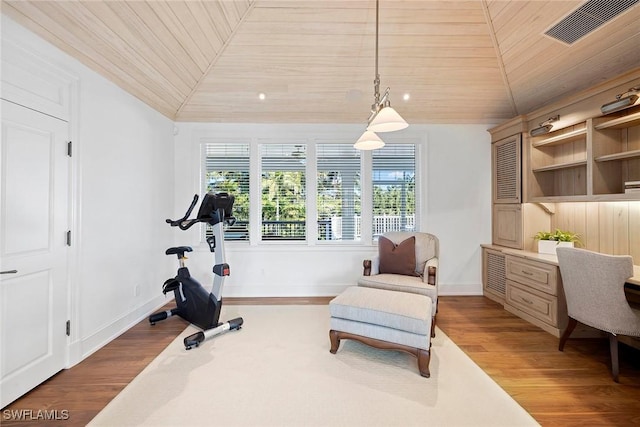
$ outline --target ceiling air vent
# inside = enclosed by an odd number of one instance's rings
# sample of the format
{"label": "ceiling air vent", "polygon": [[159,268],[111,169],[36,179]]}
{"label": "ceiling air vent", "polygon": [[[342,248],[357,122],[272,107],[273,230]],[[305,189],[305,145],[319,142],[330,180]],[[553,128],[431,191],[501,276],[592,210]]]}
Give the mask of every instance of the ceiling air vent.
{"label": "ceiling air vent", "polygon": [[571,44],[578,40],[633,6],[637,4],[640,0],[589,0],[552,27],[544,33],[551,37],[567,44]]}

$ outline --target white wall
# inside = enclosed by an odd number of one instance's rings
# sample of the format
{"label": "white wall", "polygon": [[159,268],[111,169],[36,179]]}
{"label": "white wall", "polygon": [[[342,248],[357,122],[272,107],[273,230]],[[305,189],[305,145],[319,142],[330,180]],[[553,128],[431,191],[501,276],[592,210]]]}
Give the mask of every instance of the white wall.
{"label": "white wall", "polygon": [[[173,122],[160,114],[59,50],[2,15],[2,37],[53,69],[71,76],[75,82],[71,99],[71,132],[74,145],[72,188],[72,222],[73,240],[70,270],[70,314],[72,329],[69,358],[69,365],[76,363],[140,320],[164,301],[160,285],[173,274],[173,266],[164,254],[165,248],[171,244],[171,234],[163,220],[173,209]],[[33,82],[33,91],[39,90],[38,82]],[[2,55],[16,54],[14,49]]]}
{"label": "white wall", "polygon": [[481,250],[480,244],[491,242],[491,171],[490,136],[486,130],[492,126],[460,125],[435,125],[426,127],[426,131],[429,136],[429,155],[427,159],[428,177],[428,207],[427,211],[429,230],[440,237],[442,294],[482,294]]}
{"label": "white wall", "polygon": [[80,215],[81,243],[79,251],[78,281],[81,285],[79,312],[84,353],[93,349],[147,314],[159,304],[162,283],[174,274],[171,262],[163,253],[171,242],[170,231],[164,222],[164,217],[173,210],[173,122],[94,73],[85,70],[81,75],[79,127],[78,135],[81,172],[80,177],[81,188]]}
{"label": "white wall", "polygon": [[[422,230],[434,233],[440,238],[441,252],[441,294],[482,294],[480,245],[491,240],[491,219],[490,136],[486,130],[492,125],[414,125],[403,131],[384,135],[388,143],[401,140],[409,140],[421,143],[420,157],[425,174],[420,177],[422,200],[419,222]],[[354,284],[362,270],[362,260],[376,253],[376,247],[371,245],[319,245],[283,242],[250,244],[245,242],[227,242],[225,247],[232,274],[225,281],[224,296],[314,296],[335,295],[346,287]],[[183,213],[195,193],[200,193],[200,155],[199,142],[204,137],[219,140],[267,138],[337,138],[355,141],[362,131],[362,125],[298,125],[222,124],[179,123],[175,144],[176,155],[175,180],[176,218]],[[202,282],[208,284],[212,279],[212,257],[205,245],[200,245],[190,260],[192,271]],[[200,238],[196,230],[185,232],[176,231],[176,244],[198,245]]]}

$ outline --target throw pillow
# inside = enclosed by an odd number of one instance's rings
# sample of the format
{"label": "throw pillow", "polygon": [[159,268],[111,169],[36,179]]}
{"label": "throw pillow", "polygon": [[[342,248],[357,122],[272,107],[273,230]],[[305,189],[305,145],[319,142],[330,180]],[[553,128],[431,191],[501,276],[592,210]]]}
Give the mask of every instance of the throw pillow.
{"label": "throw pillow", "polygon": [[416,266],[415,247],[415,237],[411,237],[403,241],[397,245],[387,238],[380,236],[378,240],[379,264],[379,273],[397,274],[413,276],[418,276],[415,270]]}

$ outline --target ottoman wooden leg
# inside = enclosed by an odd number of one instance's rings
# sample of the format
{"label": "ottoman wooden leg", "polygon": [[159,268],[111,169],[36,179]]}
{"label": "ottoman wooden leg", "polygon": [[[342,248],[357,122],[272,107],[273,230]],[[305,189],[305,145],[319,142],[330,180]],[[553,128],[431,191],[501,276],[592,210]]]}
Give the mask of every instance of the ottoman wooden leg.
{"label": "ottoman wooden leg", "polygon": [[340,342],[339,332],[334,330],[330,330],[329,334],[330,336],[330,340],[331,344],[330,353],[335,354],[339,348]]}
{"label": "ottoman wooden leg", "polygon": [[430,351],[421,349],[417,349],[418,368],[421,376],[428,378],[430,377],[429,365],[430,359]]}

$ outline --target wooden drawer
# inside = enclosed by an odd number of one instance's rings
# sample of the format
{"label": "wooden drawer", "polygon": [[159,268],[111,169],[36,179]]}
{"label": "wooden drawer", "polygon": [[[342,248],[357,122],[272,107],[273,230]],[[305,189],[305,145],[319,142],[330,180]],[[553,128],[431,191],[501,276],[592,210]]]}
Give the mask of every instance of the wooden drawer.
{"label": "wooden drawer", "polygon": [[557,298],[542,292],[537,291],[513,281],[507,279],[506,287],[505,305],[509,305],[516,308],[521,311],[552,326],[557,327],[558,319]]}
{"label": "wooden drawer", "polygon": [[506,278],[520,283],[528,285],[533,288],[552,295],[557,295],[558,283],[558,267],[546,263],[531,261],[511,256],[507,256],[505,261],[506,263]]}

